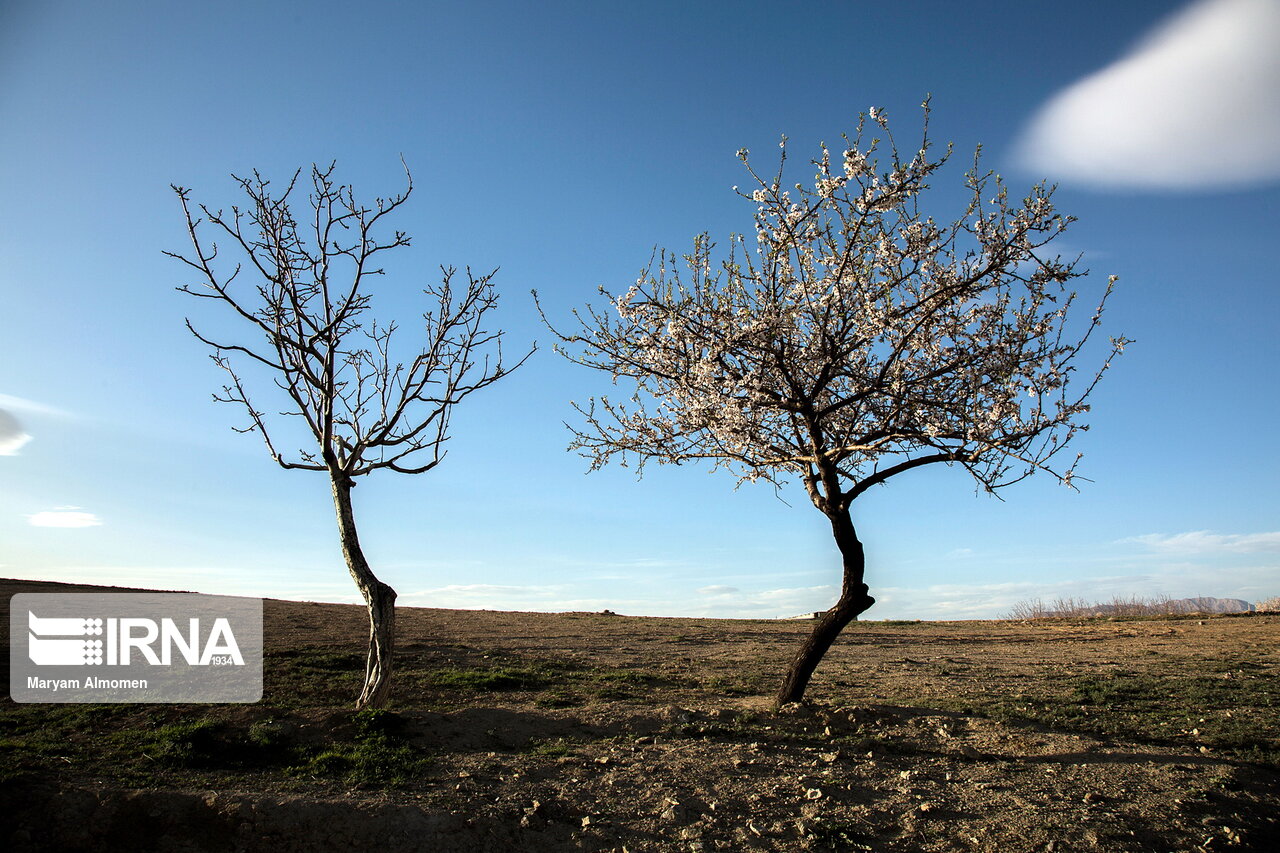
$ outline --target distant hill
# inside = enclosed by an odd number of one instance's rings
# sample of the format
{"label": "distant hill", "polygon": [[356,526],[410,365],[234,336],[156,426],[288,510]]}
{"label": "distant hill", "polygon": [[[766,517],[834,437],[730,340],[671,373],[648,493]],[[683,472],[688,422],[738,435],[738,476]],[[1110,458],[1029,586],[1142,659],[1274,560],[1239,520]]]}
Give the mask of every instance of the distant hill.
{"label": "distant hill", "polygon": [[1229,613],[1252,612],[1256,607],[1251,603],[1241,599],[1229,599],[1210,597],[1198,597],[1194,598],[1178,599],[1169,602],[1170,610],[1176,612]]}
{"label": "distant hill", "polygon": [[[1246,600],[1209,597],[1188,598],[1158,601],[1140,606],[1142,610],[1155,614],[1180,614],[1199,613],[1212,614],[1253,612],[1256,606]],[[1094,614],[1105,615],[1119,612],[1131,616],[1136,607],[1132,601],[1120,603],[1096,603],[1064,613],[1053,613],[1049,615],[1074,616]],[[1080,609],[1087,610],[1087,614],[1079,613]]]}

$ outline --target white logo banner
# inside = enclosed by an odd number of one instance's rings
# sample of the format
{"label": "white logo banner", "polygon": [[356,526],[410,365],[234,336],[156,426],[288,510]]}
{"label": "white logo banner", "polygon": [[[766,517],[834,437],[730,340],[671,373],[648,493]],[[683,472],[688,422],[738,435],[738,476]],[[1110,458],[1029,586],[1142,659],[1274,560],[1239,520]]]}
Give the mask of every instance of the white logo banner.
{"label": "white logo banner", "polygon": [[177,593],[24,593],[14,595],[10,603],[10,695],[17,702],[257,702],[262,694],[262,599]]}

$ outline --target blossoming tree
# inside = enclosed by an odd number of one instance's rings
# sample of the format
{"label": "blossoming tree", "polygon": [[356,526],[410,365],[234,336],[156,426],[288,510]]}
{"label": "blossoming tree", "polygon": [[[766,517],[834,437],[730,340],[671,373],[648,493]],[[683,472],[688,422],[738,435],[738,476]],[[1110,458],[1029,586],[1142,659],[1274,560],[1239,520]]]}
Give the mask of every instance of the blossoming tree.
{"label": "blossoming tree", "polygon": [[[272,459],[284,468],[326,472],[330,481],[345,564],[367,604],[370,627],[365,679],[356,707],[381,707],[390,689],[395,629],[395,589],[377,578],[365,557],[358,538],[351,493],[357,478],[382,469],[408,474],[426,473],[442,460],[453,406],[522,365],[503,366],[500,330],[486,329],[485,318],[498,302],[490,274],[476,277],[468,268],[465,286],[455,284],[456,269],[443,267],[442,283],[425,288],[428,304],[415,345],[399,360],[395,322],[381,325],[367,316],[371,305],[370,280],[384,273],[378,264],[386,251],[409,245],[410,238],[401,231],[379,237],[382,222],[410,197],[412,178],[403,194],[367,205],[355,200],[351,187],[334,183],[332,166],[311,168],[305,214],[295,218],[292,203],[300,172],[278,193],[256,171],[252,179],[236,178],[249,203],[228,213],[201,205],[193,211],[187,188],[173,187],[182,204],[193,255],[166,252],[195,271],[197,281],[178,290],[220,304],[250,335],[231,340],[202,333],[186,321],[194,336],[214,350],[212,360],[228,373],[229,383],[213,399],[243,407],[250,419],[243,432],[259,432]],[[273,436],[284,427],[249,400],[245,370],[260,372],[283,393],[286,409],[279,414],[299,420],[310,446],[286,456]],[[203,221],[239,256],[234,265],[224,262],[217,243],[201,236]]]}
{"label": "blossoming tree", "polygon": [[775,698],[779,704],[801,700],[815,667],[845,626],[875,603],[864,580],[864,552],[850,509],[867,490],[926,465],[961,467],[990,493],[1042,471],[1071,487],[1077,457],[1059,463],[1089,410],[1086,399],[1126,340],[1112,337],[1109,354],[1081,378],[1076,366],[1115,283],[1111,276],[1091,316],[1068,319],[1077,296],[1066,285],[1085,273],[1047,248],[1074,220],[1055,211],[1051,189],[1037,184],[1021,202],[1011,201],[1001,177],[975,167],[965,175],[967,207],[946,225],[922,213],[920,202],[930,180],[951,154],[931,158],[926,100],[922,142],[905,157],[895,144],[883,112],[869,109],[838,153],[821,146],[811,184],[785,185],[786,136],[776,174],[758,173],[744,148],[738,152],[753,182],[738,194],[755,205],[753,240],[735,236],[723,256],[704,233],[682,259],[661,249],[631,288],[617,295],[600,288],[610,304],[575,312],[574,329],[556,332],[564,355],[635,390],[626,403],[602,396],[581,407],[573,445],[597,468],[612,460],[679,464],[700,459],[733,472],[743,481],[801,481],[811,502],[829,521],[844,566],[840,597],[820,618],[788,668]]}

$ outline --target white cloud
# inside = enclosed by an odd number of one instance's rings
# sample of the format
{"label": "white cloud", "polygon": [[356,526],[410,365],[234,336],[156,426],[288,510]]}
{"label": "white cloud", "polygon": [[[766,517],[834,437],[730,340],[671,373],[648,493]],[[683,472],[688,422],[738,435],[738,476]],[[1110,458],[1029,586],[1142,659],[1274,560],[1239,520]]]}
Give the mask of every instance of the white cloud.
{"label": "white cloud", "polygon": [[716,618],[778,618],[829,608],[834,602],[839,590],[830,585],[745,592],[733,586],[713,585],[694,590],[701,595],[696,599],[689,595],[675,596],[666,585],[621,587],[612,589],[586,588],[568,583],[551,584],[511,585],[477,583],[473,584],[454,584],[402,593],[396,602],[402,605],[426,607],[554,612],[578,611],[597,612],[607,609],[629,615]]}
{"label": "white cloud", "polygon": [[4,409],[0,409],[0,456],[12,456],[18,454],[18,450],[30,440],[31,436],[27,434],[18,420]]}
{"label": "white cloud", "polygon": [[38,512],[27,516],[30,524],[37,527],[64,528],[80,528],[98,526],[104,524],[97,516],[78,507],[60,507],[53,510]]}
{"label": "white cloud", "polygon": [[1248,534],[1219,534],[1208,531],[1193,531],[1176,534],[1147,534],[1120,541],[1141,544],[1163,554],[1191,554],[1280,552],[1280,531]]}
{"label": "white cloud", "polygon": [[558,611],[590,608],[570,606],[577,602],[570,599],[571,589],[565,585],[510,585],[475,583],[471,584],[453,584],[401,594],[398,599],[398,604],[424,607],[473,609]]}
{"label": "white cloud", "polygon": [[719,618],[784,618],[829,609],[835,602],[839,591],[834,585],[820,585],[808,587],[786,587],[753,592],[738,591],[716,595],[715,600],[701,605],[685,606],[684,612],[676,614]]}
{"label": "white cloud", "polygon": [[69,417],[68,413],[60,409],[35,401],[11,395],[0,393],[0,408],[19,411],[23,411],[43,415],[48,415],[60,417]]}
{"label": "white cloud", "polygon": [[1090,185],[1182,189],[1251,185],[1280,177],[1280,0],[1200,0],[1154,28],[1129,54],[1057,94],[1036,114],[1018,142],[1018,157],[1025,166],[1046,173],[1050,179],[1076,180]]}

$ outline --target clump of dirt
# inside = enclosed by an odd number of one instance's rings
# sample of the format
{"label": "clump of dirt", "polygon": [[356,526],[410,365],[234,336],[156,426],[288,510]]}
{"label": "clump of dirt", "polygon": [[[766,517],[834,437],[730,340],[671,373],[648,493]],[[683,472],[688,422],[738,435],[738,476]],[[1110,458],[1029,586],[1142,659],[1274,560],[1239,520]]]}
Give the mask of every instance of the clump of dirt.
{"label": "clump of dirt", "polygon": [[[267,601],[265,700],[250,706],[1,706],[0,714],[0,842],[15,850],[270,850],[787,851],[1160,851],[1273,850],[1280,832],[1275,805],[1280,796],[1280,614],[1116,620],[854,624],[822,663],[806,704],[772,709],[771,694],[785,662],[810,625],[789,621],[632,618],[613,614],[538,614],[400,608],[394,699],[384,712],[354,712],[367,622],[360,607]],[[7,582],[0,592],[36,591],[31,584]]]}

